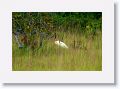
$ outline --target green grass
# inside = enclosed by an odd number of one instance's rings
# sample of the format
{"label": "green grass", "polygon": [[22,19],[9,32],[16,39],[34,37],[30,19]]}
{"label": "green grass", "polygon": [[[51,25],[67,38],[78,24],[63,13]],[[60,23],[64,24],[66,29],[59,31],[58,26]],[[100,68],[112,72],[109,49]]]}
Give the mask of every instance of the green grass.
{"label": "green grass", "polygon": [[[12,70],[15,71],[101,71],[102,69],[102,32],[98,32],[93,39],[91,36],[85,37],[85,35],[76,33],[66,33],[58,32],[58,34],[64,34],[64,43],[70,48],[66,49],[62,48],[54,44],[54,40],[44,40],[44,44],[42,48],[36,49],[34,52],[32,49],[28,48],[19,49],[18,46],[15,41],[14,37],[13,36],[12,43]],[[74,45],[74,38],[77,42],[76,41],[76,46],[74,49],[73,43]]]}

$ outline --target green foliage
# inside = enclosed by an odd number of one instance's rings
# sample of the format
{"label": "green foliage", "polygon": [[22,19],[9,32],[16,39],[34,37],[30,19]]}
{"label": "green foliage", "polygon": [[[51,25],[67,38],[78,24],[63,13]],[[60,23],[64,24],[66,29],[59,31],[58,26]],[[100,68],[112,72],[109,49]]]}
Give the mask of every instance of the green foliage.
{"label": "green foliage", "polygon": [[[92,29],[91,33],[96,33],[97,30],[101,30],[102,26],[102,13],[100,12],[13,12],[12,15],[13,13],[12,17],[13,21],[13,31],[17,29],[17,28],[21,28],[26,31],[29,32],[32,30],[36,29],[40,31],[41,32],[53,32],[57,30],[69,31],[74,32],[85,32],[83,33],[87,32],[87,31],[86,27],[90,27],[88,28]],[[72,30],[72,28],[80,28],[75,31]]]}

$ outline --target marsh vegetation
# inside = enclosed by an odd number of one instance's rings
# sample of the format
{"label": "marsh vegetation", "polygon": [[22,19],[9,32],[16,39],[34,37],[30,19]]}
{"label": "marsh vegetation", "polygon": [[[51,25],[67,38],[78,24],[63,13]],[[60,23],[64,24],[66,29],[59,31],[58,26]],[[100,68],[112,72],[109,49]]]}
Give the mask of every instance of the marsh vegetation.
{"label": "marsh vegetation", "polygon": [[[12,15],[12,34],[13,32],[12,39],[12,70],[15,71],[101,71],[102,69],[102,13],[100,12],[13,12]],[[67,49],[62,48],[56,45],[54,41],[59,40],[65,43],[69,48]]]}

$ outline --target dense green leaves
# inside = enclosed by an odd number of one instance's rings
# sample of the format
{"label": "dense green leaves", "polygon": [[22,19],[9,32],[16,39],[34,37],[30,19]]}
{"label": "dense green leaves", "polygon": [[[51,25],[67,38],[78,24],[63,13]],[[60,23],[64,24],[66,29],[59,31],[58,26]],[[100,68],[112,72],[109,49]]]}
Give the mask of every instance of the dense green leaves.
{"label": "dense green leaves", "polygon": [[[102,13],[100,12],[14,12],[12,13],[13,25],[13,30],[14,32],[17,28],[21,28],[25,31],[30,32],[32,30],[36,29],[41,32],[45,32],[50,31],[48,32],[53,32],[57,30],[62,31],[83,32],[87,32],[89,31],[87,30],[92,30],[88,32],[95,33],[97,30],[101,30],[102,26]],[[76,28],[80,28],[75,30],[77,31],[72,31],[72,27],[73,29]]]}

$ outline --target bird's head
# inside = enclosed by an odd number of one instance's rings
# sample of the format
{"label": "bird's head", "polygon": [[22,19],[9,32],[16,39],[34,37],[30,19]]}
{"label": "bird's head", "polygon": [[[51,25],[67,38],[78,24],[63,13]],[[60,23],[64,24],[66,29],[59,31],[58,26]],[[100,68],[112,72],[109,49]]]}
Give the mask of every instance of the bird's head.
{"label": "bird's head", "polygon": [[56,43],[54,44],[59,44],[59,40],[54,42]]}

